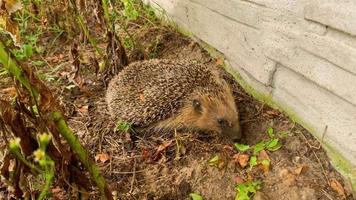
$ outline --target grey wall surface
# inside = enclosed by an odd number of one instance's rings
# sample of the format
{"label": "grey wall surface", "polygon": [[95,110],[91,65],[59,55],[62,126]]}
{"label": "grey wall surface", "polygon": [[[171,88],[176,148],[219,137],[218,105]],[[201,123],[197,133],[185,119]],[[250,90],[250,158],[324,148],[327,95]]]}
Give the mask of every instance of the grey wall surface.
{"label": "grey wall surface", "polygon": [[[145,2],[156,8],[162,8],[177,24],[190,32],[225,55],[226,59],[236,72],[251,86],[258,91],[270,97],[283,109],[294,115],[306,124],[307,128],[320,139],[324,133],[323,140],[355,166],[356,162],[356,1],[352,0],[146,0]],[[329,127],[325,133],[325,126]]]}

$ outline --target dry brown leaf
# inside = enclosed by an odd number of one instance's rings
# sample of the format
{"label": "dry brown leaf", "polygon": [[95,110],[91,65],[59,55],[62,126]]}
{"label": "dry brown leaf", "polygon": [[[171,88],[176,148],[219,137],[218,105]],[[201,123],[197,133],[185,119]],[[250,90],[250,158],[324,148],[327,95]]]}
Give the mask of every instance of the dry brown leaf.
{"label": "dry brown leaf", "polygon": [[258,160],[266,160],[271,161],[271,160],[266,151],[264,150],[260,151],[260,152],[258,156]]}
{"label": "dry brown leaf", "polygon": [[342,199],[346,199],[345,191],[342,185],[334,178],[330,180],[330,187],[341,196],[344,198]]}
{"label": "dry brown leaf", "polygon": [[84,114],[88,114],[88,105],[84,105],[86,106],[82,106],[82,107],[78,109],[80,113]]}
{"label": "dry brown leaf", "polygon": [[96,161],[101,161],[99,162],[104,163],[110,159],[109,155],[105,153],[100,153],[96,155],[95,158]]}
{"label": "dry brown leaf", "polygon": [[216,59],[216,65],[223,65],[223,59],[219,57],[219,58]]}
{"label": "dry brown leaf", "polygon": [[[260,151],[260,152],[258,156],[258,160],[261,161],[262,161],[259,165],[260,168],[264,173],[266,175],[269,173],[270,169],[270,164],[271,160],[266,151],[264,150]],[[270,163],[267,165],[263,163],[266,160]]]}
{"label": "dry brown leaf", "polygon": [[235,154],[234,157],[235,162],[239,163],[239,165],[243,168],[245,168],[248,164],[248,163],[250,156],[247,154]]}
{"label": "dry brown leaf", "polygon": [[153,156],[153,160],[156,160],[158,157],[158,155],[172,144],[173,140],[169,140],[171,141],[168,141],[158,146],[157,150],[156,151]]}
{"label": "dry brown leaf", "polygon": [[294,171],[294,174],[298,176],[302,173],[306,171],[308,167],[304,165],[300,165],[302,166],[298,166]]}
{"label": "dry brown leaf", "polygon": [[57,187],[50,190],[52,191],[50,192],[54,193],[58,193],[63,191],[62,188]]}
{"label": "dry brown leaf", "polygon": [[150,154],[148,150],[146,149],[144,149],[142,153],[142,160],[148,160],[150,158]]}
{"label": "dry brown leaf", "polygon": [[160,153],[161,152],[171,145],[173,141],[174,140],[169,140],[171,141],[168,141],[160,145],[159,146],[156,151],[156,153]]}
{"label": "dry brown leaf", "polygon": [[237,176],[233,178],[233,183],[236,184],[240,184],[245,182],[244,179],[239,176]]}

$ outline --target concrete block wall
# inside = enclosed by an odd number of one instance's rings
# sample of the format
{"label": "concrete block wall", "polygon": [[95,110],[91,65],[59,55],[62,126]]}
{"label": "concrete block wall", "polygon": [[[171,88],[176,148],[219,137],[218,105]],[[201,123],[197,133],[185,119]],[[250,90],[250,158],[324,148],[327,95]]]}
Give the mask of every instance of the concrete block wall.
{"label": "concrete block wall", "polygon": [[232,68],[251,86],[257,91],[268,97],[280,107],[296,118],[317,137],[322,139],[340,157],[333,160],[341,160],[346,159],[349,164],[346,171],[356,174],[354,167],[356,166],[356,1],[352,0],[145,0],[145,2],[158,9],[164,9],[167,15],[181,27],[225,55],[226,59]]}

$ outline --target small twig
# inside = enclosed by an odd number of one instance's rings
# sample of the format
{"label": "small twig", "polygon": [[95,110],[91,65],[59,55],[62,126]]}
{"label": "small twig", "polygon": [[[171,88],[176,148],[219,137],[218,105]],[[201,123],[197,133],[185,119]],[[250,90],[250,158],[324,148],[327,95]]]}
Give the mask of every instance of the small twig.
{"label": "small twig", "polygon": [[300,131],[301,134],[310,148],[316,149],[319,150],[321,146],[320,143],[319,141],[319,147],[317,147],[309,143],[308,139],[306,137],[303,133],[303,132]]}
{"label": "small twig", "polygon": [[304,138],[306,142],[311,149],[311,150],[313,153],[318,162],[322,169],[322,171],[325,177],[327,184],[330,185],[330,182],[327,176],[326,171],[321,162],[319,158],[313,149],[313,148],[316,149],[320,149],[320,147],[318,148],[310,144],[306,137],[303,133],[304,132],[300,132],[301,134]]}
{"label": "small twig", "polygon": [[128,193],[132,193],[135,179],[136,175],[136,158],[134,161],[134,166],[133,170],[134,168],[133,175],[131,183],[130,192]]}
{"label": "small twig", "polygon": [[319,150],[324,141],[324,138],[326,134],[328,127],[328,125],[326,125],[323,133],[322,136],[319,147]]}
{"label": "small twig", "polygon": [[322,169],[322,171],[324,175],[328,185],[330,185],[330,182],[328,177],[327,176],[326,171],[321,162],[319,158],[315,152],[315,151],[311,149],[318,162]]}
{"label": "small twig", "polygon": [[126,172],[120,171],[112,171],[113,174],[118,174],[123,175],[130,174],[141,173],[147,170],[140,170],[138,171],[130,171],[132,172],[128,171],[124,171]]}
{"label": "small twig", "polygon": [[110,177],[112,174],[112,155],[114,154],[111,148],[111,155],[109,157],[109,171]]}
{"label": "small twig", "polygon": [[67,178],[62,178],[61,181],[62,179],[65,183],[66,184],[72,189],[74,190],[74,189],[78,191],[78,192],[83,194],[90,195],[94,194],[94,192],[87,192],[75,187],[76,186],[71,185],[66,179]]}

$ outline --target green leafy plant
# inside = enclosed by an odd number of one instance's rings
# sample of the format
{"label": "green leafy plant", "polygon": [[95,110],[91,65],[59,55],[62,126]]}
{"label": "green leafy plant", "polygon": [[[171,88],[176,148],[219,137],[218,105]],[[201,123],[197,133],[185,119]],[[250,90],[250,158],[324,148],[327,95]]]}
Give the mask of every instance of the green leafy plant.
{"label": "green leafy plant", "polygon": [[218,165],[220,161],[220,157],[217,155],[216,154],[213,158],[208,161],[209,165],[212,166],[217,166]]}
{"label": "green leafy plant", "polygon": [[236,143],[234,145],[236,149],[242,152],[244,152],[250,149],[250,146],[248,145]]}
{"label": "green leafy plant", "polygon": [[203,197],[200,195],[196,193],[190,193],[189,195],[192,199],[193,200],[203,200]]}
{"label": "green leafy plant", "polygon": [[122,121],[119,121],[116,125],[115,130],[113,131],[118,131],[127,132],[131,130],[132,130],[132,125],[130,123]]}
{"label": "green leafy plant", "polygon": [[250,200],[253,195],[261,188],[261,183],[258,181],[249,181],[251,182],[240,183],[242,184],[237,184],[235,188],[237,190],[237,194],[236,195],[235,200]]}
{"label": "green leafy plant", "polygon": [[281,148],[282,146],[279,139],[277,138],[276,137],[274,131],[272,127],[267,128],[267,134],[269,135],[270,139],[266,141],[264,140],[252,146],[251,146],[244,144],[235,143],[234,146],[237,150],[241,152],[252,151],[252,155],[253,154],[250,158],[249,162],[250,168],[251,169],[255,166],[256,166],[260,163],[264,165],[269,165],[269,161],[267,160],[259,161],[257,160],[257,156],[262,150],[275,151]]}
{"label": "green leafy plant", "polygon": [[131,0],[121,0],[124,6],[124,16],[128,18],[130,20],[138,20],[136,19],[140,16],[138,11],[136,9],[134,5],[134,2]]}

